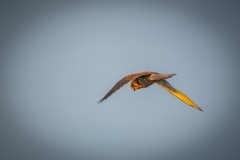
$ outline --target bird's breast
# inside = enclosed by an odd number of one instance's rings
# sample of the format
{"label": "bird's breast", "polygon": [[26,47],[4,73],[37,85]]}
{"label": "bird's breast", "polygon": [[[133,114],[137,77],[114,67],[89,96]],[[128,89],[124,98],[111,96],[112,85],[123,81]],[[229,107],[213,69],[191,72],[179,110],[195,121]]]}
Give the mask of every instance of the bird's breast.
{"label": "bird's breast", "polygon": [[135,79],[131,82],[131,87],[134,91],[138,89],[145,88],[153,84],[154,83],[156,82],[151,80],[150,81],[149,76],[142,76],[140,77],[139,77]]}

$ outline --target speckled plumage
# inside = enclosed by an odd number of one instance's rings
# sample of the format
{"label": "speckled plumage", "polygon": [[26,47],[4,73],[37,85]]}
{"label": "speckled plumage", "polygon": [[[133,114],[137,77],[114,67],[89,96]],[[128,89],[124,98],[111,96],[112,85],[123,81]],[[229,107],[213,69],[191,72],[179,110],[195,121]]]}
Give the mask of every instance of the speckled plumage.
{"label": "speckled plumage", "polygon": [[176,97],[185,103],[197,109],[202,111],[203,110],[199,107],[189,98],[183,93],[171,86],[165,79],[170,78],[177,74],[161,74],[156,72],[152,72],[146,71],[148,72],[143,72],[132,74],[126,76],[116,83],[113,87],[98,103],[100,103],[104,100],[105,100],[110,96],[124,85],[129,82],[131,81],[131,83],[130,85],[133,91],[138,90],[136,89],[146,88],[154,83],[155,83],[168,91]]}

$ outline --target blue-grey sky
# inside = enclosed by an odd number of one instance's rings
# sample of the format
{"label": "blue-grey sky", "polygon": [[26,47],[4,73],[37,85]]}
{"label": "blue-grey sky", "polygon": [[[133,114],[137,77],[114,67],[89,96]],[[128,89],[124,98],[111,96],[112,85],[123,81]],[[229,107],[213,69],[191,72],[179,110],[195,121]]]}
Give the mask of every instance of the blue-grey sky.
{"label": "blue-grey sky", "polygon": [[[195,2],[197,3],[157,2],[82,2],[76,3],[49,2],[20,4],[14,3],[5,5],[2,16],[4,24],[1,28],[1,89],[2,123],[2,157],[9,159],[29,158],[34,159],[164,159],[181,160],[236,159],[240,158],[238,150],[239,142],[239,76],[239,48],[238,13],[235,3]],[[113,86],[119,80],[126,75],[143,71],[153,71],[161,73],[173,73],[178,74],[167,81],[190,97],[204,111],[201,112],[185,104],[155,84],[146,89],[142,89],[134,92],[130,88],[129,83],[100,104],[96,104]]]}

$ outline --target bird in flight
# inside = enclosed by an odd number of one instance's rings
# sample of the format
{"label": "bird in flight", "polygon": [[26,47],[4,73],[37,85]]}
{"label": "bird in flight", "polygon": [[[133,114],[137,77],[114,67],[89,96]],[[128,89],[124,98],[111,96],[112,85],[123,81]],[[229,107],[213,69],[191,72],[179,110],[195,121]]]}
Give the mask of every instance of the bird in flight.
{"label": "bird in flight", "polygon": [[176,97],[182,101],[190,106],[195,108],[201,111],[204,111],[199,107],[189,98],[183,93],[180,91],[171,86],[167,80],[166,82],[167,77],[168,79],[177,74],[161,74],[156,72],[152,72],[146,71],[147,72],[142,72],[128,75],[124,77],[114,85],[112,89],[100,100],[97,102],[100,103],[105,100],[115,92],[119,89],[126,84],[131,81],[131,83],[130,85],[132,90],[134,91],[142,88],[146,88],[154,83],[155,83],[168,91]]}

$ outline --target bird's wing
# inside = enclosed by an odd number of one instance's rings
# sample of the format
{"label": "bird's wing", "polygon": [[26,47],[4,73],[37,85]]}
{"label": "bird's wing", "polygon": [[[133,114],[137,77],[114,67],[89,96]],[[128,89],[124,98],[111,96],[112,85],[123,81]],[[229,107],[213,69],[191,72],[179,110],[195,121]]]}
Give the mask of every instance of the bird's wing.
{"label": "bird's wing", "polygon": [[119,89],[130,81],[135,79],[140,76],[154,73],[152,72],[142,72],[138,73],[132,74],[126,76],[116,83],[113,87],[102,99],[97,102],[100,103],[104,100],[106,99]]}
{"label": "bird's wing", "polygon": [[152,73],[150,77],[148,78],[151,80],[156,81],[157,80],[170,78],[175,75],[177,74],[164,74],[156,73]]}
{"label": "bird's wing", "polygon": [[160,80],[156,82],[157,84],[158,85],[170,92],[172,94],[179,99],[190,106],[191,106],[201,111],[204,111],[199,107],[189,98],[183,93],[180,91],[172,87],[166,80],[162,79],[163,80]]}

